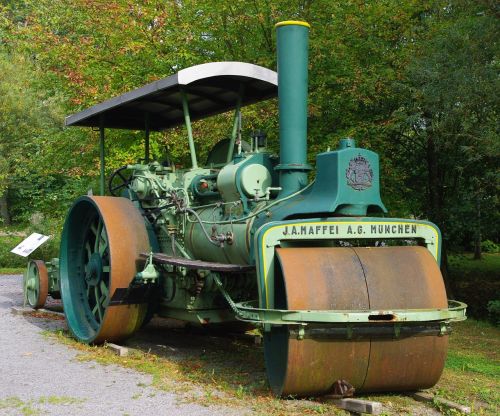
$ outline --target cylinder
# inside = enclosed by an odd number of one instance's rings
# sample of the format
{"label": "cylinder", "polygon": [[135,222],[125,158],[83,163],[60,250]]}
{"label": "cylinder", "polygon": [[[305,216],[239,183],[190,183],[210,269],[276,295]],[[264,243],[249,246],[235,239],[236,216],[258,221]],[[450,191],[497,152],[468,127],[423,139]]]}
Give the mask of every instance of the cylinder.
{"label": "cylinder", "polygon": [[307,183],[307,173],[311,168],[307,163],[307,104],[308,82],[308,36],[310,27],[308,23],[299,21],[284,21],[276,24],[277,31],[278,73],[280,156],[280,163],[276,168],[280,173],[281,197],[294,193],[304,187]]}

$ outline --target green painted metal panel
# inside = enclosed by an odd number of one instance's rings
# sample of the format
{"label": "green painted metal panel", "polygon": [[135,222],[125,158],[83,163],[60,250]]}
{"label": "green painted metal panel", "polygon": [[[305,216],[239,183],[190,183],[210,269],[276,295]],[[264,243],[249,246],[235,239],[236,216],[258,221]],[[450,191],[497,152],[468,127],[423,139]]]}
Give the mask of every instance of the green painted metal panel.
{"label": "green painted metal panel", "polygon": [[307,244],[320,243],[326,245],[330,242],[337,240],[372,239],[417,239],[422,241],[435,259],[440,265],[441,247],[441,234],[438,227],[431,222],[393,218],[383,218],[361,217],[359,218],[319,218],[303,220],[296,220],[269,222],[258,229],[255,234],[253,245],[258,278],[259,300],[261,307],[273,308],[274,290],[274,267],[275,247],[288,241],[303,241]]}
{"label": "green painted metal panel", "polygon": [[[378,154],[369,150],[356,148],[353,140],[345,139],[341,142],[340,148],[335,151],[317,154],[317,177],[311,192],[308,196],[308,203],[318,212],[333,212],[337,214],[363,216],[370,212],[388,212],[380,199],[379,162]],[[346,143],[351,144],[346,147]]]}

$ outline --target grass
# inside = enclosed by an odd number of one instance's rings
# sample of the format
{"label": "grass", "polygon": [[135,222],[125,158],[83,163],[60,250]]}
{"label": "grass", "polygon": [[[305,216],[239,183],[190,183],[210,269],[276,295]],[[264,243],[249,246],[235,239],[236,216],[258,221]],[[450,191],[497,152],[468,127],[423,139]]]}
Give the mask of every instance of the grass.
{"label": "grass", "polygon": [[498,278],[500,271],[500,253],[482,253],[482,259],[474,261],[472,252],[467,254],[451,255],[449,261],[450,271],[455,279],[460,280],[468,280],[475,277],[483,278],[489,280],[495,280]]}
{"label": "grass", "polygon": [[[204,345],[201,349],[178,356],[151,350],[149,344],[134,350],[129,357],[118,357],[105,348],[80,344],[71,339],[66,332],[49,333],[48,335],[80,351],[78,359],[84,361],[96,361],[102,364],[116,364],[152,375],[152,387],[178,393],[181,402],[194,402],[204,405],[224,405],[234,408],[252,409],[256,415],[346,415],[328,400],[319,398],[307,400],[281,400],[274,397],[270,392],[266,381],[262,348],[236,338],[232,339],[208,337],[213,344]],[[500,400],[498,381],[500,377],[500,364],[498,354],[500,350],[500,330],[486,323],[470,320],[455,325],[451,338],[448,358],[440,383],[429,391],[440,397],[472,407],[475,415],[498,415]],[[383,403],[386,415],[410,415],[422,411],[423,405],[404,395],[398,394],[387,394],[368,397]],[[189,334],[173,331],[169,334],[174,338],[184,337],[194,345],[198,343],[198,339]],[[441,408],[443,414],[452,415],[453,411]]]}
{"label": "grass", "polygon": [[38,410],[32,406],[32,402],[30,401],[26,402],[17,397],[13,396],[12,397],[8,397],[4,399],[0,399],[0,410],[5,409],[16,409],[24,416],[36,416],[40,414]]}
{"label": "grass", "polygon": [[448,357],[445,370],[439,384],[431,390],[440,396],[465,405],[471,406],[475,414],[488,415],[498,415],[500,408],[500,389],[499,385],[500,375],[500,329],[494,327],[487,323],[469,320],[454,326],[454,332],[451,337]]}
{"label": "grass", "polygon": [[[58,406],[66,406],[85,402],[85,400],[66,396],[42,396],[37,399],[23,400],[15,396],[0,399],[0,410],[16,409],[24,416],[36,416],[45,414],[43,407],[43,405]],[[66,413],[65,411],[60,414]]]}
{"label": "grass", "polygon": [[450,256],[449,269],[450,279],[454,297],[468,304],[468,315],[477,318],[484,319],[488,317],[487,305],[490,300],[498,300],[500,296],[500,253],[484,253],[482,260],[473,260],[473,254],[466,254]]}
{"label": "grass", "polygon": [[7,275],[22,274],[25,272],[26,268],[22,268],[18,267],[19,268],[13,268],[1,267],[0,270],[0,275]]}

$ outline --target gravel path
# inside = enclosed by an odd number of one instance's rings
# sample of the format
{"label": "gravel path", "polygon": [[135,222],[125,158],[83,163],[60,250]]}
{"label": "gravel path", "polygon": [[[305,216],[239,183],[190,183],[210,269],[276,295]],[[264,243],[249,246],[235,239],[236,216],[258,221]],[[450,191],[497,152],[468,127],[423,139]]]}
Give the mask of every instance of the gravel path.
{"label": "gravel path", "polygon": [[65,322],[11,314],[11,306],[22,306],[22,276],[0,275],[0,415],[97,415],[139,415],[143,416],[154,415],[197,415],[226,415],[241,414],[241,410],[218,407],[204,407],[197,404],[180,404],[178,394],[160,391],[150,386],[151,382],[150,376],[116,366],[104,366],[94,362],[79,362],[75,360],[77,352],[42,335],[43,330],[62,328]]}

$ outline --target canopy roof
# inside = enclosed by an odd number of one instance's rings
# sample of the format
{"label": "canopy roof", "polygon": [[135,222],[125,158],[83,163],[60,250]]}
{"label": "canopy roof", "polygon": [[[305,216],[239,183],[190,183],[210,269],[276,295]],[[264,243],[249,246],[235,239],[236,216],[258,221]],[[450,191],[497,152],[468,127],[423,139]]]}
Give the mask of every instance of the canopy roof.
{"label": "canopy roof", "polygon": [[235,108],[242,87],[244,88],[242,106],[277,96],[277,73],[263,67],[243,62],[214,62],[199,65],[184,69],[169,77],[161,79],[134,90],[100,103],[73,115],[68,116],[65,121],[65,126],[78,126],[99,127],[102,119],[103,127],[136,130],[145,130],[146,116],[149,116],[149,130],[161,130],[184,123],[182,91],[186,93],[191,121],[201,119],[211,115],[222,113]]}

